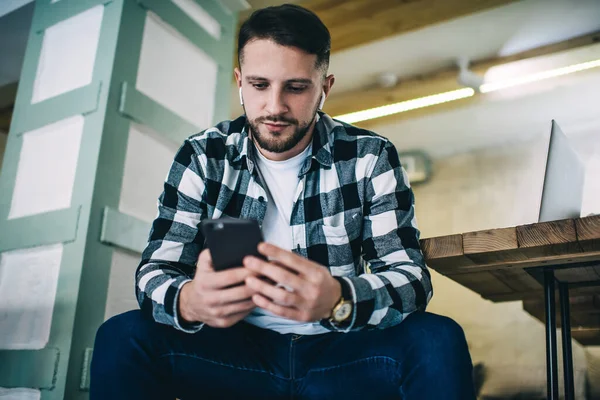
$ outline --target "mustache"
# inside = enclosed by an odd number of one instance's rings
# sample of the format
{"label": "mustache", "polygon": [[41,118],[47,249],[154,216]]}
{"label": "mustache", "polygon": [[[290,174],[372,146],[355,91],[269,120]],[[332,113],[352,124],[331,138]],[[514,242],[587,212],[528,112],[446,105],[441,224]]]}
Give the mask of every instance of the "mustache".
{"label": "mustache", "polygon": [[296,119],[283,117],[285,116],[277,115],[279,116],[274,116],[258,117],[255,121],[255,123],[261,123],[268,122],[277,123],[281,123],[281,122],[293,125],[298,125],[298,121]]}

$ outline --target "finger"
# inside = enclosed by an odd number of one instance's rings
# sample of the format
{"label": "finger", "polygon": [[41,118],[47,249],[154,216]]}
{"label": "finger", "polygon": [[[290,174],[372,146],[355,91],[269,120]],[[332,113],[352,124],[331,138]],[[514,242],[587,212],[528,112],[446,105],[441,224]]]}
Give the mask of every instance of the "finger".
{"label": "finger", "polygon": [[235,303],[220,307],[220,310],[219,314],[221,317],[228,318],[242,313],[246,313],[250,311],[256,307],[256,304],[251,300],[247,300]]}
{"label": "finger", "polygon": [[201,284],[203,288],[215,290],[227,288],[243,283],[247,277],[253,274],[253,272],[243,267],[237,267],[239,268],[234,268],[216,272],[202,274],[199,278],[202,280]]}
{"label": "finger", "polygon": [[252,312],[252,310],[256,308],[256,306],[253,302],[252,305],[248,310],[246,310],[238,313],[232,314],[227,317],[228,320],[233,322],[234,323],[239,321],[243,319],[247,316]]}
{"label": "finger", "polygon": [[293,274],[294,275],[299,275],[299,274],[296,270],[289,268],[283,264],[275,260],[271,259],[270,259],[267,261]]}
{"label": "finger", "polygon": [[215,297],[215,305],[225,305],[227,304],[251,299],[252,295],[256,293],[256,290],[246,285],[243,285],[232,288],[223,290],[216,292]]}
{"label": "finger", "polygon": [[256,306],[253,302],[250,309],[245,310],[241,312],[235,313],[223,318],[218,318],[207,321],[207,325],[218,328],[225,328],[230,327],[234,325],[238,322],[246,317]]}
{"label": "finger", "polygon": [[301,290],[305,283],[305,281],[299,276],[283,267],[271,262],[265,261],[256,257],[250,256],[244,259],[244,265],[248,270],[252,271],[256,274],[264,276],[275,282],[288,286],[295,290]]}
{"label": "finger", "polygon": [[278,304],[285,306],[293,306],[298,307],[301,300],[299,296],[282,288],[277,287],[264,282],[254,277],[250,277],[246,279],[246,285],[258,293],[271,299]]}
{"label": "finger", "polygon": [[316,265],[305,258],[298,255],[290,251],[278,247],[269,243],[264,242],[259,244],[258,248],[259,252],[272,261],[277,262],[298,273],[305,273],[310,272],[310,269],[314,269]]}
{"label": "finger", "polygon": [[214,269],[212,263],[212,259],[209,248],[205,248],[200,254],[198,258],[197,264],[196,266],[197,270],[206,271],[214,271]]}
{"label": "finger", "polygon": [[[252,300],[257,306],[269,311],[276,315],[289,319],[307,322],[306,317],[303,313],[296,309],[289,307],[282,306],[274,303],[267,298],[259,294],[255,294],[252,298]],[[305,319],[301,319],[301,316],[305,317]]]}

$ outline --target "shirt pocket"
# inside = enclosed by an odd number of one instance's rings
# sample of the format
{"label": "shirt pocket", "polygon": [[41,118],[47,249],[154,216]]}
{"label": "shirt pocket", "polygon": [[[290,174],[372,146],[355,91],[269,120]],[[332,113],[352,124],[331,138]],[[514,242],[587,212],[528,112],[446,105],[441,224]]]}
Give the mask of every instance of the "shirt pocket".
{"label": "shirt pocket", "polygon": [[358,213],[356,213],[348,220],[344,224],[338,225],[331,225],[323,224],[322,227],[327,245],[343,245],[348,244],[362,233],[362,216]]}

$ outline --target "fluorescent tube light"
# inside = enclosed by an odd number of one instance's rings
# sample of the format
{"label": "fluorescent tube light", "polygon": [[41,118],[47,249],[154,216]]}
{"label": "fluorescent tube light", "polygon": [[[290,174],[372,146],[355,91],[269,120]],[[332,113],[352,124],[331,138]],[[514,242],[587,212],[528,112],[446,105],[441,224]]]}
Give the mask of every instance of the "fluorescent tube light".
{"label": "fluorescent tube light", "polygon": [[536,73],[494,82],[485,83],[481,85],[480,90],[483,93],[487,93],[502,89],[535,82],[551,78],[565,75],[597,67],[600,67],[600,60],[596,60],[594,61],[586,62],[565,67],[553,69]]}
{"label": "fluorescent tube light", "polygon": [[[448,102],[473,96],[476,92],[471,87],[418,98],[388,105],[346,114],[335,117],[334,118],[347,123],[353,123],[378,118],[403,112]],[[598,67],[600,67],[600,60],[595,60],[540,72],[494,82],[485,83],[481,85],[479,89],[481,93],[487,93],[503,89],[565,75]]]}
{"label": "fluorescent tube light", "polygon": [[353,123],[382,117],[411,110],[422,108],[448,102],[473,96],[475,92],[472,88],[465,88],[457,90],[451,91],[423,97],[383,106],[342,115],[334,117],[334,118],[347,123]]}

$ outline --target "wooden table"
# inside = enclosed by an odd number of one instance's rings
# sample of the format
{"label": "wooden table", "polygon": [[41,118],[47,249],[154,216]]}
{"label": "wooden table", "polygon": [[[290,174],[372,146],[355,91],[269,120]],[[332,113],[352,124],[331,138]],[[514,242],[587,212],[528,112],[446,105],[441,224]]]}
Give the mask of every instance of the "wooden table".
{"label": "wooden table", "polygon": [[[574,399],[571,336],[584,345],[600,345],[600,215],[582,218],[556,221],[423,239],[421,244],[428,266],[494,302],[522,300],[525,311],[545,322],[546,328],[548,384],[548,399],[558,399],[557,349],[556,329],[557,305],[560,304],[560,319],[562,328],[566,399]],[[555,297],[555,283],[560,291],[560,302]]]}

